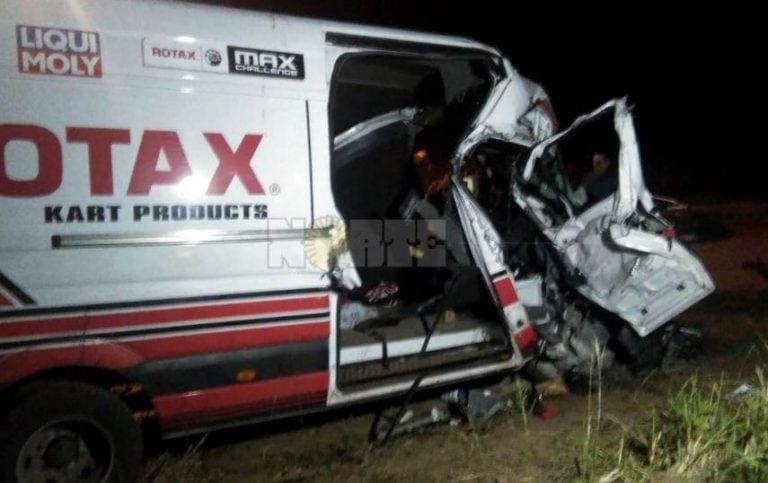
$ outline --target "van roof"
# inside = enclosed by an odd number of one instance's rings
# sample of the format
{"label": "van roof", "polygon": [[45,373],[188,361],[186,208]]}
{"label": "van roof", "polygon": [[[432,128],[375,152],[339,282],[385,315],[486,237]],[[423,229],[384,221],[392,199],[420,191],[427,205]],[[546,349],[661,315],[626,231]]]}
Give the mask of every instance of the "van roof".
{"label": "van roof", "polygon": [[[172,85],[179,88],[188,88],[193,84],[200,93],[205,90],[220,92],[224,89],[238,95],[258,89],[263,94],[269,92],[269,96],[326,99],[328,92],[327,87],[332,70],[329,65],[328,46],[342,46],[345,50],[398,51],[443,55],[501,55],[496,49],[465,38],[295,16],[176,0],[0,0],[0,30],[6,33],[8,42],[0,42],[0,78],[18,78],[17,46],[11,39],[12,32],[20,26],[66,29],[93,32],[100,36],[99,46],[102,50],[104,77],[134,87],[166,88]],[[143,47],[148,42],[165,42],[174,47],[187,42],[209,46],[219,52],[227,52],[231,48],[254,49],[301,56],[305,72],[301,83],[276,82],[274,78],[261,76],[221,76],[222,72],[201,70],[192,77],[184,67],[146,68]]]}
{"label": "van roof", "polygon": [[377,38],[407,42],[422,43],[486,51],[494,55],[501,55],[498,49],[465,37],[439,34],[412,30],[382,27],[350,22],[343,22],[319,18],[288,15],[229,6],[221,6],[178,0],[114,0],[123,3],[129,3],[134,6],[138,3],[149,4],[155,7],[159,4],[167,4],[179,6],[191,12],[198,12],[202,15],[210,15],[225,12],[231,14],[236,12],[238,16],[249,17],[256,20],[270,19],[274,24],[283,23],[299,24],[304,28],[323,32],[327,34],[340,34],[358,37]]}

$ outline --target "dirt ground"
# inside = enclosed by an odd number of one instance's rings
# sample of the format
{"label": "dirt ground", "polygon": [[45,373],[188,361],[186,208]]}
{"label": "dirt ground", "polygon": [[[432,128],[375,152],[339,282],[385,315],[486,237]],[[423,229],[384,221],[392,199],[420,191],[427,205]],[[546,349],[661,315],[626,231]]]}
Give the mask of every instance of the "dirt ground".
{"label": "dirt ground", "polygon": [[[570,394],[547,399],[559,409],[556,417],[545,421],[533,416],[525,423],[519,411],[511,410],[496,416],[487,430],[477,433],[465,426],[434,426],[421,432],[392,439],[386,446],[367,453],[367,433],[372,414],[320,416],[273,425],[219,432],[174,443],[165,453],[147,462],[147,479],[161,481],[462,481],[494,482],[568,480],[574,478],[574,463],[583,442],[589,405],[597,404],[595,395]],[[735,382],[752,377],[754,366],[764,360],[768,341],[768,204],[746,203],[711,206],[693,203],[692,214],[703,216],[708,221],[702,225],[717,225],[719,235],[690,244],[712,274],[717,287],[716,292],[678,317],[679,324],[703,331],[703,356],[639,377],[620,367],[611,368],[602,385],[602,411],[607,424],[607,434],[620,432],[620,426],[644,418],[651,407],[660,404],[689,377],[697,373],[700,378],[714,380],[723,376]]]}

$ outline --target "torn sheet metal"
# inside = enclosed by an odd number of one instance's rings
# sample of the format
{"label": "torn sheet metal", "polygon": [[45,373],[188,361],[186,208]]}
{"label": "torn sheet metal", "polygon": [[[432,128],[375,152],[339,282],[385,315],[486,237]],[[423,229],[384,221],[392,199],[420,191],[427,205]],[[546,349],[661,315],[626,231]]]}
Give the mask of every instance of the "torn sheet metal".
{"label": "torn sheet metal", "polygon": [[558,130],[558,123],[546,92],[540,85],[521,76],[508,67],[513,74],[501,81],[493,88],[485,105],[478,115],[470,131],[457,148],[455,159],[457,166],[477,144],[489,139],[503,140],[525,146],[530,146],[548,138]]}
{"label": "torn sheet metal", "polygon": [[584,296],[627,321],[638,334],[645,336],[707,295],[715,288],[712,279],[698,259],[677,240],[643,228],[640,218],[653,210],[653,199],[645,186],[632,117],[625,99],[616,99],[606,103],[590,113],[579,117],[570,127],[533,148],[523,171],[523,179],[530,182],[537,162],[554,149],[559,141],[570,135],[580,126],[613,111],[613,124],[620,143],[618,161],[618,190],[614,195],[598,203],[576,217],[569,211],[570,218],[559,225],[549,216],[547,204],[513,186],[515,200],[534,220],[560,253],[564,264],[570,272],[583,278],[585,283],[574,287]]}

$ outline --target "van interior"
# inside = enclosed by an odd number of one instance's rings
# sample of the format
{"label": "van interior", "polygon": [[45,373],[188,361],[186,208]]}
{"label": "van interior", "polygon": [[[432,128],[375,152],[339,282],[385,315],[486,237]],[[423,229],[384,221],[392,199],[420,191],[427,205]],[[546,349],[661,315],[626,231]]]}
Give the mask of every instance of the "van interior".
{"label": "van interior", "polygon": [[468,249],[450,186],[451,156],[486,99],[496,79],[496,67],[491,58],[481,56],[437,57],[353,53],[339,57],[333,74],[328,116],[332,134],[331,178],[335,203],[347,226],[347,246],[362,284],[354,290],[340,289],[338,342],[338,386],[360,388],[378,381],[414,378],[414,374],[452,370],[510,356],[510,341],[500,313]]}

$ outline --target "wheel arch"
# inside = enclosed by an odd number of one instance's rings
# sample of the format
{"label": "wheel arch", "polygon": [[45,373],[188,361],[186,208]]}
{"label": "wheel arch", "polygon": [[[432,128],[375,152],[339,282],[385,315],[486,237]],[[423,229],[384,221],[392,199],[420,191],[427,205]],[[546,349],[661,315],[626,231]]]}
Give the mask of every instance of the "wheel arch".
{"label": "wheel arch", "polygon": [[26,388],[34,387],[40,381],[63,381],[78,382],[98,387],[110,392],[124,403],[133,414],[134,419],[141,427],[146,436],[147,442],[157,439],[160,430],[151,396],[140,382],[129,378],[119,370],[95,366],[77,365],[63,365],[45,369],[31,374],[7,386],[0,391],[0,414],[4,414],[15,406],[18,402],[24,398]]}

